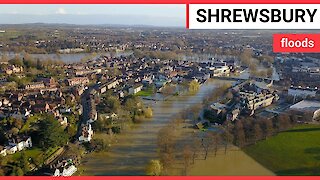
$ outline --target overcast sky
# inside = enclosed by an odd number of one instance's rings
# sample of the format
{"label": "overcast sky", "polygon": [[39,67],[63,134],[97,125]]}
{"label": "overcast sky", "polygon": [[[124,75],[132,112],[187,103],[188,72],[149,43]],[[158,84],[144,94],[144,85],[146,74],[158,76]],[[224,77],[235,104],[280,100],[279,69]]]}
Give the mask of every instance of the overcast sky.
{"label": "overcast sky", "polygon": [[56,4],[54,5],[0,5],[0,24],[10,24],[33,23],[57,23],[80,24],[114,24],[137,25],[173,26],[185,26],[185,5],[106,5],[102,4],[96,5],[62,5]]}

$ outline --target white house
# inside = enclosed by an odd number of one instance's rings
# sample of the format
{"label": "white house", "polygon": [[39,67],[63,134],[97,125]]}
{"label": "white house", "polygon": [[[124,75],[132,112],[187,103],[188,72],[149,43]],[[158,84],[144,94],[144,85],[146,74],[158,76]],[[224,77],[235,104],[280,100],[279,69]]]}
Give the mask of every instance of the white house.
{"label": "white house", "polygon": [[21,112],[17,111],[16,111],[10,115],[12,117],[16,119],[25,119],[31,115],[31,111],[26,109],[25,110]]}
{"label": "white house", "polygon": [[224,76],[228,76],[230,73],[230,68],[227,66],[219,66],[215,67],[212,71],[212,73],[214,77]]}
{"label": "white house", "polygon": [[71,165],[66,168],[65,166],[62,170],[61,172],[59,169],[57,169],[55,171],[54,176],[72,176],[77,170],[77,168],[73,165]]}
{"label": "white house", "polygon": [[59,167],[55,169],[53,176],[72,176],[77,170],[77,169],[74,164],[73,164],[71,160],[65,160],[65,162],[62,162],[62,163]]}
{"label": "white house", "polygon": [[135,94],[141,91],[143,87],[143,85],[136,85],[130,88],[129,89],[129,93],[130,95]]}
{"label": "white house", "polygon": [[27,136],[23,136],[25,137],[17,137],[10,140],[7,147],[6,148],[8,153],[11,154],[15,153],[16,151],[20,151],[26,148],[31,148],[32,146],[32,142],[31,137]]}
{"label": "white house", "polygon": [[82,142],[90,142],[93,136],[93,131],[91,127],[91,124],[89,123],[85,125],[82,128],[81,136],[79,137],[79,141]]}
{"label": "white house", "polygon": [[13,154],[17,152],[18,150],[16,145],[12,146],[8,145],[7,147],[6,145],[6,150],[7,154]]}
{"label": "white house", "polygon": [[0,146],[0,155],[5,156],[7,155],[7,150],[4,146]]}

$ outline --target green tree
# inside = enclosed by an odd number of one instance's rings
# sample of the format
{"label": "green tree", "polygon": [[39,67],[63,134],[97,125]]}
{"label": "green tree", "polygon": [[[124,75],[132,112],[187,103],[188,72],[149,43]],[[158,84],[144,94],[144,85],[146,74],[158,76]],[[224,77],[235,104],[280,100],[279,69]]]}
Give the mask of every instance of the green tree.
{"label": "green tree", "polygon": [[23,63],[25,67],[29,68],[33,67],[31,68],[36,68],[37,64],[37,63],[31,55],[27,53],[24,53],[23,56]]}
{"label": "green tree", "polygon": [[9,59],[7,54],[3,54],[1,57],[0,62],[8,62]]}
{"label": "green tree", "polygon": [[110,112],[117,112],[119,109],[121,105],[119,99],[115,97],[111,96],[107,98],[105,104],[106,102],[106,106],[112,111]]}
{"label": "green tree", "polygon": [[67,133],[69,137],[74,137],[76,135],[77,131],[77,130],[74,124],[69,124],[66,129],[66,133]]}
{"label": "green tree", "polygon": [[23,170],[19,167],[14,167],[11,174],[13,176],[23,176],[24,174]]}
{"label": "green tree", "polygon": [[8,61],[10,64],[17,66],[23,66],[23,62],[21,58],[19,56],[15,56],[14,58]]}
{"label": "green tree", "polygon": [[24,174],[30,171],[29,162],[28,163],[28,158],[23,150],[22,152],[17,162],[18,162],[18,167],[22,169],[24,173],[22,174]]}
{"label": "green tree", "polygon": [[68,136],[67,133],[65,133],[63,128],[57,120],[51,115],[46,115],[39,124],[39,132],[40,142],[40,146],[44,148],[54,147],[58,146],[62,146],[66,144],[68,140]]}
{"label": "green tree", "polygon": [[151,107],[147,107],[144,111],[144,114],[146,118],[152,118],[153,114],[152,108]]}
{"label": "green tree", "polygon": [[189,92],[194,93],[195,93],[200,89],[200,85],[198,81],[196,80],[192,80],[189,84]]}
{"label": "green tree", "polygon": [[151,176],[157,176],[161,175],[161,174],[163,167],[160,161],[158,160],[151,160],[148,164],[146,168],[146,175]]}

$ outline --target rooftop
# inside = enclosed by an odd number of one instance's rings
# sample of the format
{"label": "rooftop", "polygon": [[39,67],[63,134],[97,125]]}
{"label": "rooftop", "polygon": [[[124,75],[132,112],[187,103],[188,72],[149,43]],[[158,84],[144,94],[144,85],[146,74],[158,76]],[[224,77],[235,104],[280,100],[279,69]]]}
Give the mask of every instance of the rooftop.
{"label": "rooftop", "polygon": [[311,101],[307,100],[303,100],[299,102],[291,106],[290,105],[290,109],[300,109],[300,110],[304,109],[308,110],[307,109],[311,110],[316,109],[320,109],[320,102],[318,101]]}

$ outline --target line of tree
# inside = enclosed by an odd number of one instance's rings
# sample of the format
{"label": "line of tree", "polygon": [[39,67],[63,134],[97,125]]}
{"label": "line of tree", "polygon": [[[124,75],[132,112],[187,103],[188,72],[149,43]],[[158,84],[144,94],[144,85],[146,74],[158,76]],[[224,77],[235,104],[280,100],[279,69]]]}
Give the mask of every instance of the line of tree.
{"label": "line of tree", "polygon": [[254,144],[261,140],[265,140],[272,136],[273,136],[280,132],[285,131],[291,128],[297,123],[297,119],[295,114],[281,114],[272,118],[267,118],[255,117],[257,118],[249,117],[243,118],[239,120],[236,121],[231,129],[229,127],[229,132],[233,134],[234,138],[234,142],[238,147],[242,148],[246,146]]}

